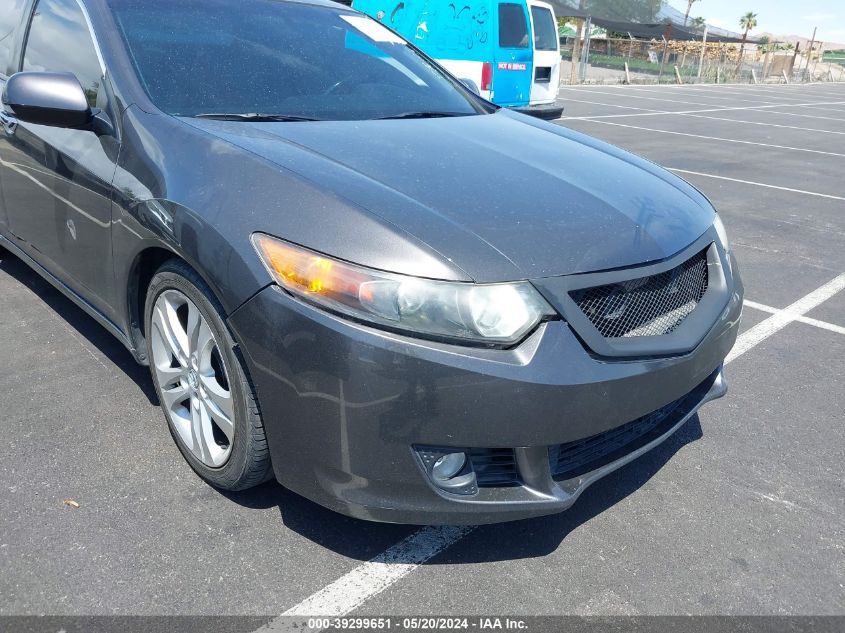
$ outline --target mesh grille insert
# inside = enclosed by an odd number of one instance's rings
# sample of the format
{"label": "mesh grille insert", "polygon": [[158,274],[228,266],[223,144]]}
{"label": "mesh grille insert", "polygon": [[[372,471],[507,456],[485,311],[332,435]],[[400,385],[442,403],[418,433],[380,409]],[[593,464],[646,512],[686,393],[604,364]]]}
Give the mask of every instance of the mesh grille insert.
{"label": "mesh grille insert", "polygon": [[571,293],[571,297],[600,333],[606,338],[661,336],[675,331],[696,308],[707,291],[709,282],[707,248],[698,254],[674,269],[656,275],[603,286],[577,290]]}

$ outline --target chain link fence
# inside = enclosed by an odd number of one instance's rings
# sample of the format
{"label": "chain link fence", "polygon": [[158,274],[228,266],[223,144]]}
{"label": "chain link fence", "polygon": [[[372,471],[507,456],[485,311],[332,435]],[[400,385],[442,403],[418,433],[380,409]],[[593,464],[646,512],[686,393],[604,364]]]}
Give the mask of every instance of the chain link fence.
{"label": "chain link fence", "polygon": [[[611,84],[620,83],[643,84],[670,83],[788,83],[825,81],[845,82],[845,54],[841,60],[824,55],[815,49],[810,57],[775,44],[760,45],[694,41],[658,40],[645,41],[640,39],[603,37],[583,40],[578,47],[575,37],[562,37],[562,84]],[[577,62],[573,64],[573,49],[578,49]]]}

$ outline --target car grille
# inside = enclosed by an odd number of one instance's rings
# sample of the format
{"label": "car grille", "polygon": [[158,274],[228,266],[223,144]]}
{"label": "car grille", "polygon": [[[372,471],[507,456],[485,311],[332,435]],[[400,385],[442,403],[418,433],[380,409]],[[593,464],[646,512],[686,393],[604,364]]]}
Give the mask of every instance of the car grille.
{"label": "car grille", "polygon": [[514,450],[510,449],[471,449],[470,457],[477,479],[477,485],[482,488],[497,487],[507,487],[521,485]]}
{"label": "car grille", "polygon": [[659,336],[668,334],[676,330],[698,305],[707,291],[709,282],[707,248],[698,254],[674,269],[656,275],[598,287],[577,290],[569,294],[597,330],[606,338],[621,338]]}
{"label": "car grille", "polygon": [[714,383],[718,374],[718,370],[689,394],[649,414],[611,430],[580,440],[560,445],[551,446],[549,450],[550,467],[553,478],[558,481],[573,479],[619,459],[645,445],[667,432],[681,419],[700,403]]}

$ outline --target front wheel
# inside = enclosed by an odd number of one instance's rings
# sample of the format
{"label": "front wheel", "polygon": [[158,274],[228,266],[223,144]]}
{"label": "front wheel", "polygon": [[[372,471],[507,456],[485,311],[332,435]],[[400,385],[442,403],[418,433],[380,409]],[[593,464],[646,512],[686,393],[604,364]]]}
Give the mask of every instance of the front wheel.
{"label": "front wheel", "polygon": [[233,491],[246,489],[266,481],[271,474],[269,453],[256,397],[229,331],[223,320],[221,306],[197,273],[181,261],[171,261],[162,266],[150,282],[145,307],[145,331],[153,381],[173,437],[182,454],[197,474],[217,488]]}

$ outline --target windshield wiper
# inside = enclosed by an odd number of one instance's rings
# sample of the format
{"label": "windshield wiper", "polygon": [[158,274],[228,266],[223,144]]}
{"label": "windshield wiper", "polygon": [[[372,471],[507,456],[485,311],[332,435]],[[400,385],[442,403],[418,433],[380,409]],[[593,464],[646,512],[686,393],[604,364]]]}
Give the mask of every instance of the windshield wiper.
{"label": "windshield wiper", "polygon": [[446,112],[432,111],[421,111],[419,112],[409,112],[388,116],[375,118],[375,120],[411,119],[443,118],[452,117],[458,117],[471,116],[473,113]]}
{"label": "windshield wiper", "polygon": [[226,121],[261,122],[293,122],[316,121],[321,120],[316,118],[288,115],[266,114],[257,113],[204,113],[193,115],[193,118],[199,118]]}

